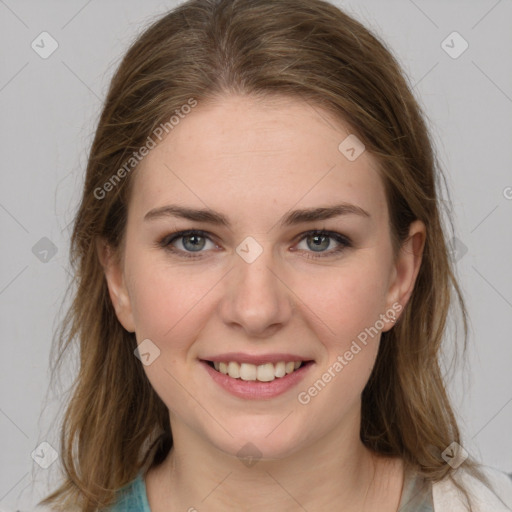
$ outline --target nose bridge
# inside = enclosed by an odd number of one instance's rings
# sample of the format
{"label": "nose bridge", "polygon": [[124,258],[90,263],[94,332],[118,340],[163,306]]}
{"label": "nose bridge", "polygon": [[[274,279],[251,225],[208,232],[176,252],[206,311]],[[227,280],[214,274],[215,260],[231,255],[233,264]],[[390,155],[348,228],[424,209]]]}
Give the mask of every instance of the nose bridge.
{"label": "nose bridge", "polygon": [[269,240],[262,237],[258,240],[254,237],[248,236],[237,247],[234,262],[235,267],[228,277],[228,292],[225,296],[222,309],[225,322],[229,324],[236,323],[243,327],[246,331],[256,334],[264,332],[267,328],[276,324],[284,324],[288,319],[292,309],[288,290],[278,277],[280,272],[276,267],[274,254]]}

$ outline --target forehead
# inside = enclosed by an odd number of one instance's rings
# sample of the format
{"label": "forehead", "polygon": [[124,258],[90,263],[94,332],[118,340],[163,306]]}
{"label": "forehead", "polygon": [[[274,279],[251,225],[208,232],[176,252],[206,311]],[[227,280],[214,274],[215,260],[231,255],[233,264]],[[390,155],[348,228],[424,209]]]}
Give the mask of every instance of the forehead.
{"label": "forehead", "polygon": [[[224,96],[212,103],[200,104],[182,118],[165,139],[152,150],[139,165],[133,177],[135,181],[129,209],[143,215],[148,209],[165,205],[170,202],[209,208],[228,212],[229,206],[236,207],[238,215],[258,213],[259,218],[266,215],[265,206],[269,206],[268,215],[274,209],[270,206],[287,210],[299,202],[302,208],[347,201],[372,211],[372,215],[386,215],[384,189],[375,159],[366,150],[357,156],[361,149],[349,126],[336,119],[318,106],[300,99],[280,97],[265,100],[246,96]],[[349,152],[350,160],[344,152],[348,146],[353,146],[356,152]]]}

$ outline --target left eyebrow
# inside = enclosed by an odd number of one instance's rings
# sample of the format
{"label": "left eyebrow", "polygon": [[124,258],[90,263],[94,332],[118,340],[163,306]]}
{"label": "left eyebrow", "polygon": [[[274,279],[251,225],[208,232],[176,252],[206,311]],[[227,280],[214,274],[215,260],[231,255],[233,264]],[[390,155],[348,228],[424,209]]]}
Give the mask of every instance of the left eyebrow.
{"label": "left eyebrow", "polygon": [[[371,216],[367,211],[360,207],[349,203],[341,203],[331,206],[295,210],[288,213],[281,218],[279,222],[280,226],[285,227],[307,222],[312,222],[329,219],[334,217],[351,214],[371,218]],[[144,221],[165,217],[175,217],[187,219],[192,221],[209,223],[215,225],[224,226],[231,229],[231,224],[228,218],[220,213],[210,209],[196,209],[175,205],[168,205],[150,210],[144,217]]]}

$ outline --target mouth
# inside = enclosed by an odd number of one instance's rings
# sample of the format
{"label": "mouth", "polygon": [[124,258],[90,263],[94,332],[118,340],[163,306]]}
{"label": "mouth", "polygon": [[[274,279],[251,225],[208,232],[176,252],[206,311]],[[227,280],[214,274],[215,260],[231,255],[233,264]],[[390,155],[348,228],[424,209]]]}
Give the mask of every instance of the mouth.
{"label": "mouth", "polygon": [[217,361],[201,360],[206,364],[219,373],[234,379],[245,381],[271,382],[277,379],[281,379],[314,362],[310,360],[287,361],[269,362],[261,364],[242,363],[235,361]]}

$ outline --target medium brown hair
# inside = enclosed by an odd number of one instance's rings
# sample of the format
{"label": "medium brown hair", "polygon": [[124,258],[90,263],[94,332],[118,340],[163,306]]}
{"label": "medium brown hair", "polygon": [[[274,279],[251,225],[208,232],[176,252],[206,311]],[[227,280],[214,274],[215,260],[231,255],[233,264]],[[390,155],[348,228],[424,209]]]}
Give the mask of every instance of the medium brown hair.
{"label": "medium brown hair", "polygon": [[[409,224],[418,218],[426,224],[426,238],[422,262],[413,293],[395,328],[383,333],[375,366],[362,395],[361,441],[378,454],[400,457],[434,483],[455,472],[440,455],[452,441],[460,442],[460,434],[443,380],[439,358],[448,312],[455,297],[463,320],[465,349],[467,334],[466,310],[449,256],[440,209],[439,188],[443,177],[425,121],[425,116],[390,49],[364,26],[336,7],[321,0],[189,0],[157,20],[130,47],[112,79],[89,156],[81,202],[75,218],[70,251],[76,286],[73,300],[58,333],[53,375],[67,349],[78,344],[80,368],[61,427],[61,455],[64,474],[62,485],[41,502],[62,510],[76,509],[87,512],[110,505],[121,487],[133,480],[139,472],[163,461],[172,446],[168,409],[151,386],[134,351],[137,346],[135,335],[126,331],[116,317],[96,249],[96,242],[103,238],[119,255],[125,230],[132,177],[136,169],[126,173],[99,199],[98,190],[143,146],[153,131],[193,97],[199,104],[230,94],[244,94],[264,98],[276,95],[301,99],[330,113],[350,127],[379,164],[390,214],[390,225],[395,251],[407,240]],[[485,481],[475,461],[469,458],[461,465]]]}

